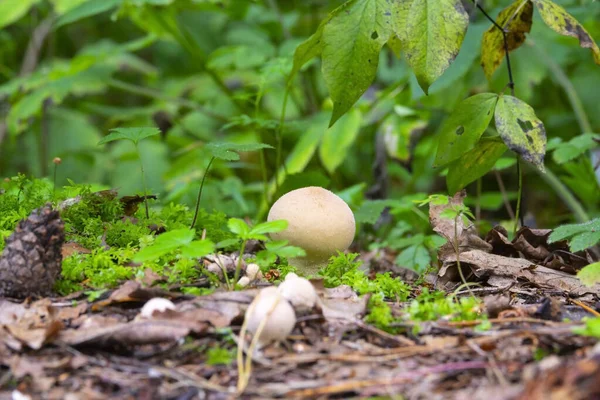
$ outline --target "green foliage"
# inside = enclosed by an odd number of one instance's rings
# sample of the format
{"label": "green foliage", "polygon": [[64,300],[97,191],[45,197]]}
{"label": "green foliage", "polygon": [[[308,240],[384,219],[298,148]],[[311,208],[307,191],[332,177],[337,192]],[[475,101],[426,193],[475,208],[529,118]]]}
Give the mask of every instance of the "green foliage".
{"label": "green foliage", "polygon": [[198,258],[209,254],[214,251],[214,244],[209,240],[193,240],[195,236],[195,231],[187,228],[183,228],[167,232],[157,236],[153,243],[141,249],[134,257],[135,262],[155,261],[169,253],[175,251],[179,251],[181,256],[185,258]]}
{"label": "green foliage", "polygon": [[209,348],[207,351],[207,358],[206,363],[211,366],[218,365],[231,365],[235,357],[235,351],[230,349],[226,349],[219,346]]}
{"label": "green foliage", "polygon": [[481,316],[482,305],[481,300],[474,297],[462,297],[456,300],[455,296],[449,296],[445,293],[440,291],[429,292],[428,288],[424,288],[421,294],[411,301],[407,311],[410,319],[417,322],[438,320],[441,319],[453,321],[465,321],[478,320]]}
{"label": "green foliage", "polygon": [[390,299],[401,301],[405,301],[409,293],[409,287],[399,279],[391,277],[390,273],[378,274],[373,280],[369,279],[363,271],[358,269],[361,265],[361,261],[355,261],[359,254],[349,253],[350,254],[338,253],[338,255],[330,258],[328,265],[321,270],[319,274],[323,276],[325,287],[335,287],[341,285],[347,285],[351,287],[360,294],[375,293]]}
{"label": "green foliage", "polygon": [[[481,93],[463,100],[455,109],[442,126],[440,136],[435,163],[436,166],[442,166],[455,160],[474,148],[479,139],[488,126],[493,116],[493,111],[498,100],[498,95],[491,93]],[[468,160],[472,157],[464,157]]]}
{"label": "green foliage", "polygon": [[105,250],[100,248],[96,248],[89,254],[76,254],[63,259],[61,278],[57,283],[56,289],[63,292],[61,294],[67,294],[66,290],[71,290],[77,287],[82,281],[86,280],[86,286],[96,289],[108,288],[113,287],[122,281],[132,278],[136,272],[136,268],[126,265],[132,258],[136,251],[132,248],[116,248]]}
{"label": "green foliage", "polygon": [[408,63],[414,72],[421,87],[426,94],[430,85],[440,77],[456,57],[461,47],[469,21],[468,15],[460,0],[442,0],[434,2],[425,2],[418,0],[408,0],[397,5],[395,22],[396,28],[396,33],[401,43],[401,48],[405,53]]}
{"label": "green foliage", "polygon": [[110,134],[106,136],[99,141],[98,145],[102,145],[111,142],[121,140],[128,140],[137,146],[140,141],[146,138],[154,136],[160,134],[160,130],[156,128],[150,127],[141,127],[139,128],[120,128],[112,129]]}
{"label": "green foliage", "polygon": [[259,150],[264,149],[272,149],[273,147],[269,145],[262,143],[250,143],[246,144],[226,143],[209,143],[206,147],[210,152],[214,158],[220,159],[228,161],[236,161],[240,159],[239,152],[246,152]]}
{"label": "green foliage", "polygon": [[584,336],[589,336],[591,337],[600,338],[600,316],[595,318],[588,318],[584,320],[586,326],[582,327],[577,327],[573,329],[574,333]]}
{"label": "green foliage", "polygon": [[570,244],[570,249],[574,252],[583,250],[593,246],[600,240],[600,218],[599,218],[580,224],[570,224],[561,226],[555,229],[549,237],[549,242],[554,242],[562,240],[569,240]]}
{"label": "green foliage", "polygon": [[600,140],[600,135],[589,133],[585,133],[571,139],[567,142],[563,142],[561,138],[555,138],[551,146],[549,142],[548,150],[553,150],[552,157],[556,163],[561,164],[571,161],[583,155],[590,150],[598,147],[598,143],[597,140]]}
{"label": "green foliage", "polygon": [[581,269],[577,274],[578,277],[583,284],[589,287],[591,287],[600,282],[600,262],[596,262],[588,265]]}
{"label": "green foliage", "polygon": [[477,143],[473,149],[468,152],[460,159],[452,163],[449,168],[446,180],[449,193],[454,194],[484,175],[492,169],[500,157],[506,152],[507,148],[505,144],[496,138],[484,138]]}

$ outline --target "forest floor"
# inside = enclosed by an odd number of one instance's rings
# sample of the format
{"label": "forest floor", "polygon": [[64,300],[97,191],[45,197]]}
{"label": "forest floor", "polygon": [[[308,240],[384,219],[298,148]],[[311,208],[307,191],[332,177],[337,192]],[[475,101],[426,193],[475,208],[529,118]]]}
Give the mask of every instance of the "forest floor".
{"label": "forest floor", "polygon": [[[585,287],[573,273],[593,255],[588,251],[572,254],[565,242],[548,243],[549,230],[522,228],[510,242],[501,228],[495,228],[482,238],[460,221],[439,218],[443,209],[430,208],[430,218],[434,231],[450,239],[439,251],[440,270],[421,277],[394,264],[394,256],[384,251],[359,253],[371,276],[385,271],[411,284],[411,297],[405,301],[385,301],[389,319],[383,327],[374,320],[368,294],[360,296],[348,285],[326,288],[322,279],[311,280],[319,296],[318,306],[299,314],[293,332],[283,341],[251,353],[252,363],[245,352],[238,354],[238,348],[248,349],[249,338],[239,336],[245,312],[261,288],[271,284],[266,281],[253,282],[247,289],[234,291],[220,289],[203,296],[182,295],[181,285],[157,285],[163,278],[150,271],[93,297],[81,291],[62,297],[29,298],[21,300],[0,297],[0,399],[110,399],[351,398],[458,399],[600,399],[600,352],[598,319],[583,319],[598,316],[598,285]],[[427,293],[442,289],[447,297],[433,298],[429,305],[458,304],[475,318],[459,318],[451,312],[431,309],[433,317],[417,319],[413,308],[423,306]],[[154,297],[171,299],[176,308],[141,316],[142,305]],[[200,278],[186,287],[206,288],[211,284],[207,278]],[[73,251],[72,245],[65,244],[62,251]]]}

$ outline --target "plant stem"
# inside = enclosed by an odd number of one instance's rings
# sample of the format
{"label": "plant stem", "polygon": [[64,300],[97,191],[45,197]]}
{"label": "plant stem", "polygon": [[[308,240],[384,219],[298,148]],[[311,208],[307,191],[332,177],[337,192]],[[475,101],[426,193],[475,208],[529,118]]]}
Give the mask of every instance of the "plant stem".
{"label": "plant stem", "polygon": [[199,207],[203,190],[204,184],[210,168],[212,164],[215,159],[214,155],[210,160],[207,166],[203,175],[202,179],[197,198],[193,219],[191,224],[190,229],[194,229],[199,211]]}
{"label": "plant stem", "polygon": [[137,152],[139,160],[140,160],[141,172],[142,183],[144,192],[143,195],[144,199],[145,207],[146,218],[149,219],[149,209],[147,195],[147,187],[146,183],[144,167],[141,154],[137,143],[135,143],[136,152]]}
{"label": "plant stem", "polygon": [[[282,156],[282,138],[288,99],[290,90],[290,85],[286,84],[286,90],[284,96],[279,126],[276,135],[277,148],[276,149],[276,171],[280,170],[282,166],[281,160]],[[280,189],[279,188],[279,180],[276,172],[275,179],[276,190]],[[284,180],[287,172],[285,165],[283,165],[283,174]]]}
{"label": "plant stem", "polygon": [[517,162],[518,188],[517,201],[515,217],[513,231],[513,238],[516,237],[516,234],[519,223],[520,220],[523,226],[523,220],[521,214],[522,189],[523,187],[523,174],[521,166],[521,161],[519,156],[517,154]]}
{"label": "plant stem", "polygon": [[508,44],[507,37],[507,33],[504,27],[500,26],[482,7],[477,0],[471,0],[475,5],[482,13],[496,28],[500,30],[503,36],[503,40],[508,73],[509,82],[508,85],[511,91],[511,95],[513,96],[515,95],[514,88],[514,83],[510,61]]}
{"label": "plant stem", "polygon": [[53,200],[56,200],[56,187],[57,175],[57,171],[58,165],[56,164],[54,165],[53,178]]}
{"label": "plant stem", "polygon": [[529,37],[527,43],[535,49],[547,65],[554,75],[557,81],[566,93],[577,120],[582,133],[589,133],[593,132],[592,126],[584,109],[583,104],[571,82],[563,70],[544,50],[544,49],[536,45]]}
{"label": "plant stem", "polygon": [[235,271],[233,284],[235,287],[235,285],[238,281],[241,270],[241,264],[243,260],[243,256],[245,249],[247,241],[248,240],[244,239],[241,244],[240,253],[238,257],[238,261],[236,265],[236,269]]}
{"label": "plant stem", "polygon": [[551,170],[547,169],[545,173],[535,169],[543,180],[551,187],[573,213],[577,222],[581,223],[589,221],[590,218],[577,199],[575,198],[571,192]]}

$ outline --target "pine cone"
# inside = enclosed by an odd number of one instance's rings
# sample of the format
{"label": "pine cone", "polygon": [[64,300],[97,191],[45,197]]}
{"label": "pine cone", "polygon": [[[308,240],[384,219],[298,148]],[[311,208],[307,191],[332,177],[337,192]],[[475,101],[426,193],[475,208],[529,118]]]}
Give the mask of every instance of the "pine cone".
{"label": "pine cone", "polygon": [[65,238],[64,229],[64,224],[57,211],[53,211],[50,205],[34,210],[27,219],[20,221],[15,231],[6,241],[6,245],[0,260],[0,297],[5,297],[25,298],[31,296],[47,296],[52,294],[55,281],[60,274],[62,261],[61,248]]}

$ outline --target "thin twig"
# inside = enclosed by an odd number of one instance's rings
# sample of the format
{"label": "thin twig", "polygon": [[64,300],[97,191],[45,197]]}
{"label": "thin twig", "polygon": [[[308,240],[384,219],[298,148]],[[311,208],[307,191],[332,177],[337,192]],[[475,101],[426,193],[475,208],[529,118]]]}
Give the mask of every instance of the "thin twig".
{"label": "thin twig", "polygon": [[475,5],[490,22],[498,29],[499,29],[503,36],[503,40],[506,60],[507,64],[508,75],[509,81],[507,86],[511,89],[511,95],[513,96],[515,95],[514,90],[514,83],[510,61],[508,44],[507,37],[507,33],[504,27],[500,26],[483,8],[477,0],[472,0]]}

